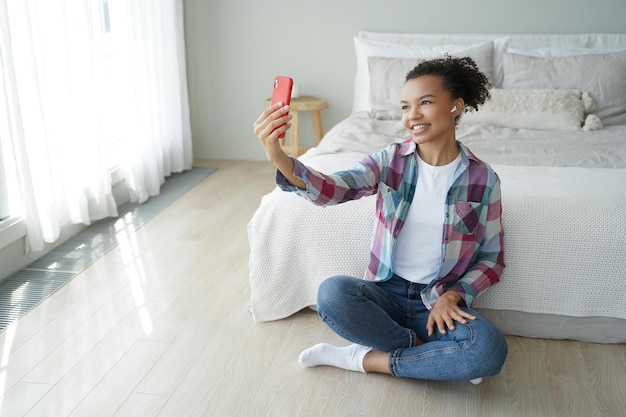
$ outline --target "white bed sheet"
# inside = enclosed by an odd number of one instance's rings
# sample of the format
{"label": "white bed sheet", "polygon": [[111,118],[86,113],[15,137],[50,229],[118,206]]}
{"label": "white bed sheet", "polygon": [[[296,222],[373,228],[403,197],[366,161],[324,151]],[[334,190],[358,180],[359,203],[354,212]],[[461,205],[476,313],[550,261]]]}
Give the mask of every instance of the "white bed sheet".
{"label": "white bed sheet", "polygon": [[[465,125],[461,123],[457,128],[457,138],[472,150],[479,158],[492,165],[542,166],[563,167],[626,168],[626,125],[609,126],[599,130],[589,131],[552,131],[521,129],[514,129],[485,125]],[[330,130],[318,147],[312,149],[300,158],[305,161],[322,153],[345,153],[346,164],[350,165],[363,155],[381,148],[394,141],[400,141],[408,136],[400,121],[396,120],[378,120],[369,118],[365,113],[357,113],[339,123]],[[351,160],[351,153],[355,154],[355,159]]]}

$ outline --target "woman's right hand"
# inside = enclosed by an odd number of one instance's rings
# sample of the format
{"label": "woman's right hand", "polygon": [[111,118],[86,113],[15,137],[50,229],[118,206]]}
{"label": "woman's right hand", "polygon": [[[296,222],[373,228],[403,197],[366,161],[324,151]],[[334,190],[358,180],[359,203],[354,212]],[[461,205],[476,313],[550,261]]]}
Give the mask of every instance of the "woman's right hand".
{"label": "woman's right hand", "polygon": [[285,106],[280,103],[278,103],[265,110],[253,124],[255,134],[258,138],[265,151],[268,158],[291,184],[302,189],[306,188],[305,182],[293,176],[294,162],[281,148],[279,136],[287,131],[292,126],[289,122],[292,117],[289,113],[289,106]]}
{"label": "woman's right hand", "polygon": [[289,113],[289,106],[286,106],[281,103],[276,103],[263,111],[253,125],[255,134],[258,138],[266,153],[269,160],[275,163],[276,159],[281,157],[284,153],[281,148],[279,136],[285,133],[291,126],[289,122],[292,116]]}

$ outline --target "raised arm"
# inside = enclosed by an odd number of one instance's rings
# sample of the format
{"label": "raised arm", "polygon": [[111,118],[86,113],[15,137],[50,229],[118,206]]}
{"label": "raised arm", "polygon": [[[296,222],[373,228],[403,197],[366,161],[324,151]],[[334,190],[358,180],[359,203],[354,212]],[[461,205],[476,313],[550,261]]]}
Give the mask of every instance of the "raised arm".
{"label": "raised arm", "polygon": [[258,138],[266,153],[268,159],[284,176],[291,184],[301,189],[305,189],[306,185],[303,181],[293,176],[294,161],[281,149],[279,136],[287,131],[290,127],[291,114],[289,116],[289,106],[285,106],[281,103],[277,103],[267,108],[258,118],[253,125],[255,134]]}

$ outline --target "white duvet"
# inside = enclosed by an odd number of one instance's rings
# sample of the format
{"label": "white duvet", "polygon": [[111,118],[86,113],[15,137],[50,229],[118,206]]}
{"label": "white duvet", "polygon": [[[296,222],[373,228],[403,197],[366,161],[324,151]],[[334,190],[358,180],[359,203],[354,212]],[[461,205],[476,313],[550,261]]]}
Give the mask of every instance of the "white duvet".
{"label": "white duvet", "polygon": [[[501,282],[476,299],[473,306],[487,309],[579,317],[605,317],[626,319],[626,126],[614,126],[590,132],[532,131],[473,125],[460,127],[458,136],[478,157],[491,164],[501,178],[502,188],[506,267]],[[329,276],[339,274],[362,276],[368,258],[375,202],[373,197],[326,208],[317,207],[294,195],[277,189],[264,197],[248,226],[251,253],[250,260],[251,311],[255,320],[264,321],[284,318],[306,307],[315,305],[318,285]],[[353,115],[331,129],[319,145],[299,158],[305,163],[321,171],[330,172],[349,167],[368,153],[406,136],[399,121],[381,121]]]}

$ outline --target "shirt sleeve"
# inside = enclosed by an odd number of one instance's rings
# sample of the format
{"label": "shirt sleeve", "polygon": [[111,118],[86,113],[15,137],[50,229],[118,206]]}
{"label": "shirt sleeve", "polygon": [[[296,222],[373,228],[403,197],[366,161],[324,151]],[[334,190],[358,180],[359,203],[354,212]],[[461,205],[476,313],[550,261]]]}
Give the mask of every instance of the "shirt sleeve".
{"label": "shirt sleeve", "polygon": [[485,226],[485,234],[480,246],[475,263],[469,268],[462,278],[452,285],[447,288],[460,294],[468,307],[470,306],[476,296],[493,285],[498,283],[505,267],[504,258],[504,232],[502,226],[502,212],[500,182],[496,175],[496,180],[490,192],[487,219]]}
{"label": "shirt sleeve", "polygon": [[300,161],[292,157],[294,164],[293,175],[303,181],[306,186],[304,190],[294,186],[278,170],[276,174],[276,185],[284,191],[293,192],[319,206],[339,204],[376,193],[380,172],[377,154],[373,154],[366,157],[351,168],[331,174],[325,174],[305,165]]}

